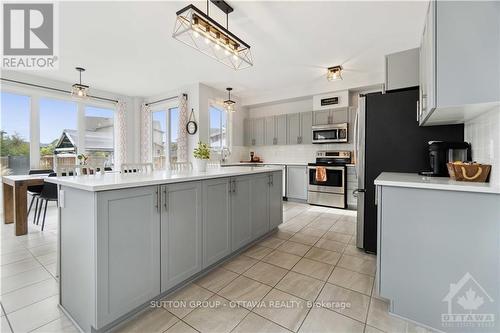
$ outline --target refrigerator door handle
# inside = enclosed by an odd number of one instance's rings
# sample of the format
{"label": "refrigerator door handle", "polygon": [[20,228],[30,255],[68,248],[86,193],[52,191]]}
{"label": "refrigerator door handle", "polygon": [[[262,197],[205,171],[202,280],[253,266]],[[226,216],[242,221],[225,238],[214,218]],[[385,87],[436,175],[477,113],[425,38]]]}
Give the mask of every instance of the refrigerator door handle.
{"label": "refrigerator door handle", "polygon": [[355,191],[354,189],[352,193],[353,195],[353,196],[357,198],[358,197],[358,193],[364,193],[367,191],[364,189],[355,189]]}

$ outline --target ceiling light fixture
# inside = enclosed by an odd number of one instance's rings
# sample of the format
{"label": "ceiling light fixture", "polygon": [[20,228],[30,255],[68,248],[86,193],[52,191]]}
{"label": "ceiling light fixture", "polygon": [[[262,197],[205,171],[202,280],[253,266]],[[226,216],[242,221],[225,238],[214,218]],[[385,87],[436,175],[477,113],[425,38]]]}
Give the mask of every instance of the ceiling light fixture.
{"label": "ceiling light fixture", "polygon": [[328,81],[338,80],[342,80],[342,76],[341,74],[343,69],[342,66],[338,65],[338,66],[329,67],[327,70],[327,77]]}
{"label": "ceiling light fixture", "polygon": [[89,86],[85,85],[82,84],[81,76],[85,69],[81,67],[77,67],[75,68],[79,73],[79,83],[76,83],[72,85],[72,92],[71,90],[72,95],[82,98],[88,97],[87,96]]}
{"label": "ceiling light fixture", "polygon": [[235,101],[231,100],[231,92],[233,88],[232,88],[229,87],[225,89],[228,91],[228,99],[223,102],[224,104],[225,110],[228,112],[234,112],[236,111],[234,107]]}
{"label": "ceiling light fixture", "polygon": [[250,46],[228,30],[228,16],[234,9],[224,1],[210,0],[213,3],[226,14],[226,27],[224,27],[209,16],[209,2],[207,1],[207,14],[204,13],[192,4],[189,5],[177,12],[177,18],[174,28],[173,37],[189,46],[194,48],[222,63],[236,70],[247,68],[253,65],[253,60],[250,49]]}

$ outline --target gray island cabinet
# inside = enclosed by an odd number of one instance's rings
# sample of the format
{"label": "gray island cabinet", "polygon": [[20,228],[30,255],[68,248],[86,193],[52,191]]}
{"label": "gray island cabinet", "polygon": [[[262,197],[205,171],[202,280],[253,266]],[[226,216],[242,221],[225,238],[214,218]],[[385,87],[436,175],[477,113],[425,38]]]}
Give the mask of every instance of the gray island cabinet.
{"label": "gray island cabinet", "polygon": [[255,241],[273,231],[282,221],[282,170],[278,167],[237,167],[218,169],[204,173],[191,172],[183,173],[155,172],[151,175],[111,175],[64,177],[54,177],[51,182],[58,184],[60,193],[60,306],[84,332],[106,331],[148,306],[150,301],[162,298],[191,280],[209,271],[228,258],[249,246]]}
{"label": "gray island cabinet", "polygon": [[413,174],[383,172],[375,181],[377,188],[378,226],[377,274],[375,288],[382,297],[390,300],[389,311],[393,314],[440,331],[451,332],[498,332],[500,327],[500,218],[500,188],[486,183],[457,182],[444,177],[428,178]]}

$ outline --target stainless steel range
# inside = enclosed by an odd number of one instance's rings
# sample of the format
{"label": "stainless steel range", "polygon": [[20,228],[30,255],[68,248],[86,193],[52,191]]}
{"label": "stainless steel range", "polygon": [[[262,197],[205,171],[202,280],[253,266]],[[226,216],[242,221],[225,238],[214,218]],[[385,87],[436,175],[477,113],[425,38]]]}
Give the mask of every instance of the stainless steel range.
{"label": "stainless steel range", "polygon": [[308,163],[308,175],[309,179],[308,186],[308,198],[307,200],[309,204],[326,206],[330,207],[347,208],[346,185],[346,164],[351,163],[351,151],[318,151],[316,155],[316,163]]}

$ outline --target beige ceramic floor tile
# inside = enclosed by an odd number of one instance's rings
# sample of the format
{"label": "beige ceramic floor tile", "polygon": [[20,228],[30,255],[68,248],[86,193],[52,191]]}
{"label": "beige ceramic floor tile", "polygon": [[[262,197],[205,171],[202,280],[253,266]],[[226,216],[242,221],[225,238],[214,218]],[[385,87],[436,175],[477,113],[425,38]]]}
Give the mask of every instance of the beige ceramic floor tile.
{"label": "beige ceramic floor tile", "polygon": [[254,313],[249,313],[247,317],[239,324],[231,333],[286,333],[290,331]]}
{"label": "beige ceramic floor tile", "polygon": [[242,307],[235,307],[230,304],[230,302],[219,296],[215,295],[208,300],[208,306],[200,306],[184,318],[184,321],[202,333],[207,332],[222,333],[229,332],[247,315],[249,311]]}
{"label": "beige ceramic floor tile", "polygon": [[322,288],[325,283],[321,281],[308,276],[290,271],[276,286],[275,288],[306,300],[314,301],[320,292]]}
{"label": "beige ceramic floor tile", "polygon": [[2,265],[0,269],[1,278],[4,278],[21,273],[32,269],[41,267],[41,266],[38,261],[37,261],[32,257],[30,257],[30,258],[19,261],[5,265]]}
{"label": "beige ceramic floor tile", "polygon": [[281,227],[281,225],[277,232],[273,235],[275,237],[283,240],[287,240],[291,238],[293,236],[294,232],[289,232],[285,230],[284,231]]}
{"label": "beige ceramic floor tile", "polygon": [[331,251],[314,247],[312,247],[306,254],[304,257],[332,265],[336,265],[339,260],[341,256],[341,253]]}
{"label": "beige ceramic floor tile", "polygon": [[369,305],[370,303],[370,297],[354,291],[340,287],[327,283],[318,297],[318,301],[328,305],[329,309],[347,316],[359,321],[365,323]]}
{"label": "beige ceramic floor tile", "polygon": [[328,231],[323,237],[323,238],[347,244],[350,240],[352,237],[351,235],[339,233],[332,231]]}
{"label": "beige ceramic floor tile", "polygon": [[323,281],[326,281],[332,271],[334,266],[305,258],[302,258],[293,268],[292,270],[299,273],[304,274]]}
{"label": "beige ceramic floor tile", "polygon": [[155,333],[159,333],[163,332],[176,323],[179,319],[169,312],[162,308],[155,308],[153,309],[148,309],[124,324],[123,326],[120,326],[116,333],[130,333],[135,332],[139,333],[146,332]]}
{"label": "beige ceramic floor tile", "polygon": [[386,333],[378,329],[368,325],[367,326],[366,324],[364,333]]}
{"label": "beige ceramic floor tile", "polygon": [[25,249],[21,249],[21,250],[13,252],[6,254],[2,254],[0,257],[0,262],[1,266],[2,266],[16,262],[27,259],[32,258],[32,254],[27,250]]}
{"label": "beige ceramic floor tile", "polygon": [[237,303],[239,305],[251,310],[271,289],[271,287],[267,285],[263,284],[251,279],[244,276],[239,276],[227,286],[217,293],[225,298]]}
{"label": "beige ceramic floor tile", "polygon": [[330,240],[323,238],[321,238],[315,245],[315,247],[321,248],[332,251],[338,252],[342,252],[345,248],[346,244],[336,241]]}
{"label": "beige ceramic floor tile", "polygon": [[0,293],[2,295],[27,286],[34,283],[49,279],[53,279],[49,272],[42,267],[37,268],[4,278],[1,279],[1,288]]}
{"label": "beige ceramic floor tile", "polygon": [[11,330],[6,316],[2,316],[1,318],[0,316],[0,331],[3,333],[9,333],[13,332]]}
{"label": "beige ceramic floor tile", "polygon": [[243,254],[254,259],[259,260],[260,260],[273,251],[273,249],[266,247],[255,245],[244,252]]}
{"label": "beige ceramic floor tile", "polygon": [[321,216],[319,217],[309,224],[309,227],[322,230],[326,232],[327,231],[335,224],[335,221],[328,220],[326,219],[322,219]]}
{"label": "beige ceramic floor tile", "polygon": [[56,252],[53,252],[39,256],[36,257],[36,258],[42,265],[46,265],[51,264],[57,262],[57,254]]}
{"label": "beige ceramic floor tile", "polygon": [[273,265],[262,262],[260,262],[255,265],[250,268],[250,269],[243,273],[243,275],[263,283],[271,286],[275,286],[287,272],[287,270],[277,267]]}
{"label": "beige ceramic floor tile", "polygon": [[205,288],[215,293],[217,292],[227,285],[239,275],[223,268],[217,268],[206,275],[195,281],[196,284]]}
{"label": "beige ceramic floor tile", "polygon": [[199,332],[187,324],[181,321],[180,321],[168,329],[165,333],[196,333]]}
{"label": "beige ceramic floor tile", "polygon": [[26,332],[33,330],[50,322],[62,316],[62,312],[58,306],[59,296],[56,295],[16,311],[9,314],[8,318],[11,324],[13,331],[17,333]]}
{"label": "beige ceramic floor tile", "polygon": [[333,284],[359,292],[369,296],[371,295],[374,278],[371,276],[364,274],[345,269],[340,267],[336,267],[330,277],[328,281]]}
{"label": "beige ceramic floor tile", "polygon": [[270,248],[275,249],[281,245],[284,241],[285,240],[274,237],[269,237],[265,239],[258,243],[259,246],[262,246]]}
{"label": "beige ceramic floor tile", "polygon": [[355,271],[360,273],[367,274],[373,276],[375,275],[376,266],[375,255],[372,260],[370,257],[369,259],[365,259],[360,257],[347,255],[344,254],[337,265],[340,267]]}
{"label": "beige ceramic floor tile", "polygon": [[254,308],[253,312],[258,314],[290,330],[295,331],[299,328],[302,322],[306,316],[308,311],[307,305],[305,301],[290,294],[274,289],[262,300],[263,306]]}
{"label": "beige ceramic floor tile", "polygon": [[285,243],[280,246],[277,250],[281,251],[300,256],[304,256],[311,247],[311,246],[298,243],[291,241],[286,241]]}
{"label": "beige ceramic floor tile", "polygon": [[57,243],[53,242],[50,243],[30,248],[29,251],[36,257],[51,253],[57,251]]}
{"label": "beige ceramic floor tile", "polygon": [[326,332],[331,333],[363,333],[364,328],[364,324],[329,310],[321,308],[312,308],[298,332],[305,333],[322,333]]}
{"label": "beige ceramic floor tile", "polygon": [[335,232],[347,234],[352,235],[356,232],[355,231],[356,226],[355,221],[349,221],[343,220],[344,216],[342,219],[336,222],[336,223],[330,230]]}
{"label": "beige ceramic floor tile", "polygon": [[262,261],[281,267],[288,270],[292,268],[301,258],[300,256],[299,256],[276,250],[271,253],[262,259]]}
{"label": "beige ceramic floor tile", "polygon": [[388,313],[388,304],[378,299],[372,297],[368,314],[367,324],[374,327],[386,332],[405,332],[407,325],[405,321],[399,318],[392,316]]}
{"label": "beige ceramic floor tile", "polygon": [[225,263],[222,267],[226,269],[234,272],[240,274],[242,273],[259,261],[257,260],[252,258],[244,255],[240,255],[236,257]]}
{"label": "beige ceramic floor tile", "polygon": [[44,266],[55,279],[57,276],[57,263],[58,262],[46,265],[44,265]]}
{"label": "beige ceramic floor tile", "polygon": [[321,237],[315,236],[313,236],[301,233],[302,232],[298,232],[289,240],[292,241],[307,245],[314,245],[320,238]]}
{"label": "beige ceramic floor tile", "polygon": [[5,311],[8,314],[24,307],[32,304],[47,298],[51,296],[57,295],[59,292],[58,284],[55,279],[51,278],[13,291],[9,293],[5,294],[1,296],[1,301]]}
{"label": "beige ceramic floor tile", "polygon": [[347,246],[345,249],[344,254],[360,257],[364,259],[371,260],[375,260],[376,256],[375,255],[366,253],[364,250],[358,248],[354,245],[347,245]]}
{"label": "beige ceramic floor tile", "polygon": [[64,315],[59,318],[43,326],[38,328],[31,333],[79,333],[79,331],[73,323]]}
{"label": "beige ceramic floor tile", "polygon": [[326,233],[326,230],[317,229],[312,227],[309,225],[301,230],[300,229],[300,233],[312,236],[321,237]]}
{"label": "beige ceramic floor tile", "polygon": [[197,306],[196,302],[204,301],[213,296],[213,293],[195,284],[191,284],[169,296],[163,300],[163,307],[178,317],[182,318],[192,311]]}

